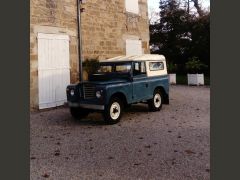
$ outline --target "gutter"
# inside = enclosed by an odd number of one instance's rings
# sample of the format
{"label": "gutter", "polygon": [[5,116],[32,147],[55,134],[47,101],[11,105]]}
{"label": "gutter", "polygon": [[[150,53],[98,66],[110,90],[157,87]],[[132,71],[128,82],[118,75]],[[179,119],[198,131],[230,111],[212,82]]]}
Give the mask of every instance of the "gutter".
{"label": "gutter", "polygon": [[81,28],[81,10],[80,5],[82,0],[77,0],[77,21],[78,27],[77,25],[78,31],[78,51],[79,67],[79,80],[80,82],[83,81],[83,74],[82,69],[83,71],[82,64],[83,59],[82,54],[82,43]]}

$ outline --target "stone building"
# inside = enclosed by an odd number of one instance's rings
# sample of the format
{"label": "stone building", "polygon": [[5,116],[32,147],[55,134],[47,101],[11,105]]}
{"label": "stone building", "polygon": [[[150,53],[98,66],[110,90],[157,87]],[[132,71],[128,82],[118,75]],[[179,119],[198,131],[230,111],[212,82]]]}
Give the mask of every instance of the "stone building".
{"label": "stone building", "polygon": [[[77,0],[31,0],[30,3],[30,107],[40,109],[58,106],[63,104],[65,100],[65,89],[67,84],[79,81],[78,35],[77,12]],[[85,3],[81,4],[81,8],[85,8],[81,16],[82,52],[83,59],[102,59],[114,57],[119,55],[132,54],[138,54],[149,53],[149,36],[148,13],[147,0],[85,0]]]}

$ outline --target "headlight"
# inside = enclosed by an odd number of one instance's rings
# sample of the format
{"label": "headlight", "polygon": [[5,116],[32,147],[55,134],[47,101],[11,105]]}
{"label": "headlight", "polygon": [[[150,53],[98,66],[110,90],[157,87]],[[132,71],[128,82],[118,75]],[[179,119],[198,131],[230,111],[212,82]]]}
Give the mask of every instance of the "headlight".
{"label": "headlight", "polygon": [[96,91],[96,96],[97,98],[101,98],[102,94],[101,91]]}
{"label": "headlight", "polygon": [[73,89],[70,91],[70,95],[73,96],[74,96],[74,90]]}

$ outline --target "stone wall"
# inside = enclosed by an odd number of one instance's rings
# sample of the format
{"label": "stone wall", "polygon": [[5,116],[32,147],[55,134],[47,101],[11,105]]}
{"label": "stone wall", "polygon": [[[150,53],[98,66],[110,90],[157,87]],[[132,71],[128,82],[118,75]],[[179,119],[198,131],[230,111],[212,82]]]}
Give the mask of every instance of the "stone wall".
{"label": "stone wall", "polygon": [[77,8],[75,0],[31,0],[30,3],[30,108],[38,108],[38,60],[37,33],[48,33],[65,34],[69,35],[70,39],[70,55],[71,77],[71,83],[78,81],[78,54],[77,23]]}
{"label": "stone wall", "polygon": [[148,13],[147,0],[139,0],[139,13],[138,15],[126,12],[125,7],[125,0],[91,0],[82,5],[85,11],[82,15],[82,21],[81,25],[82,29],[83,47],[83,53],[84,59],[90,58],[99,59],[103,59],[125,54],[126,50],[125,47],[125,43],[126,39],[135,39],[142,40],[142,46],[144,49],[144,53],[149,53],[149,34]]}
{"label": "stone wall", "polygon": [[[149,33],[147,9],[147,0],[139,0],[140,12],[138,15],[125,12],[125,0],[88,0],[81,6],[86,9],[82,16],[82,20],[81,24],[83,43],[83,55],[84,59],[90,58],[99,59],[110,58],[118,55],[122,55],[126,53],[125,44],[126,39],[138,39],[142,40],[142,46],[144,49],[144,53],[149,53]],[[67,34],[70,38],[70,55],[71,77],[71,83],[78,81],[78,54],[77,23],[77,9],[76,0],[31,0],[30,3],[30,108],[38,108],[38,60],[37,33],[46,33]]]}

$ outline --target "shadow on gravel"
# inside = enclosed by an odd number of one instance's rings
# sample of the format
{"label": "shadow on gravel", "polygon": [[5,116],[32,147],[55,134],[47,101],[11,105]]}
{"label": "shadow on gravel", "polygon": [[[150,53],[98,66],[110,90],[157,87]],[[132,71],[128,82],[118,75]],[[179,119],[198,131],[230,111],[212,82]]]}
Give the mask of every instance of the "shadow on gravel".
{"label": "shadow on gravel", "polygon": [[125,109],[125,113],[138,113],[145,112],[149,112],[148,106],[144,104],[133,104],[135,105],[131,105],[131,107]]}
{"label": "shadow on gravel", "polygon": [[59,119],[55,122],[59,125],[65,126],[103,126],[107,125],[104,121],[102,116],[101,113],[91,113],[86,117],[82,119],[76,119],[71,116],[70,112],[66,112],[69,113],[65,115],[68,116],[63,119]]}
{"label": "shadow on gravel", "polygon": [[[54,125],[66,127],[71,126],[106,126],[110,125],[108,124],[103,120],[103,116],[100,112],[90,113],[86,118],[79,120],[73,118],[70,113],[67,107],[63,107],[61,108],[56,108],[52,110],[44,111],[43,111],[39,113],[33,113],[33,116],[37,116],[43,120],[43,121],[47,121],[47,124],[51,126]],[[148,106],[144,104],[134,104],[124,110],[121,122],[125,117],[135,114],[138,115],[144,114],[149,112],[148,110]]]}
{"label": "shadow on gravel", "polygon": [[82,126],[90,126],[88,125],[93,126],[105,126],[109,125],[107,124],[102,120],[104,119],[94,120],[86,118],[85,119],[79,120],[71,119],[71,120],[75,125]]}
{"label": "shadow on gravel", "polygon": [[[110,125],[105,122],[101,113],[90,113],[86,118],[79,120],[77,120],[71,117],[70,118],[69,120],[73,123],[78,125],[81,126],[88,126],[86,125],[95,126],[108,126]],[[139,104],[135,105],[130,106],[132,107],[125,108],[124,112],[123,113],[122,120],[121,119],[120,124],[121,122],[125,116],[126,117],[129,114],[137,114],[139,115],[150,112],[149,111],[148,108],[149,107],[143,104]],[[113,126],[112,124],[111,126]]]}

